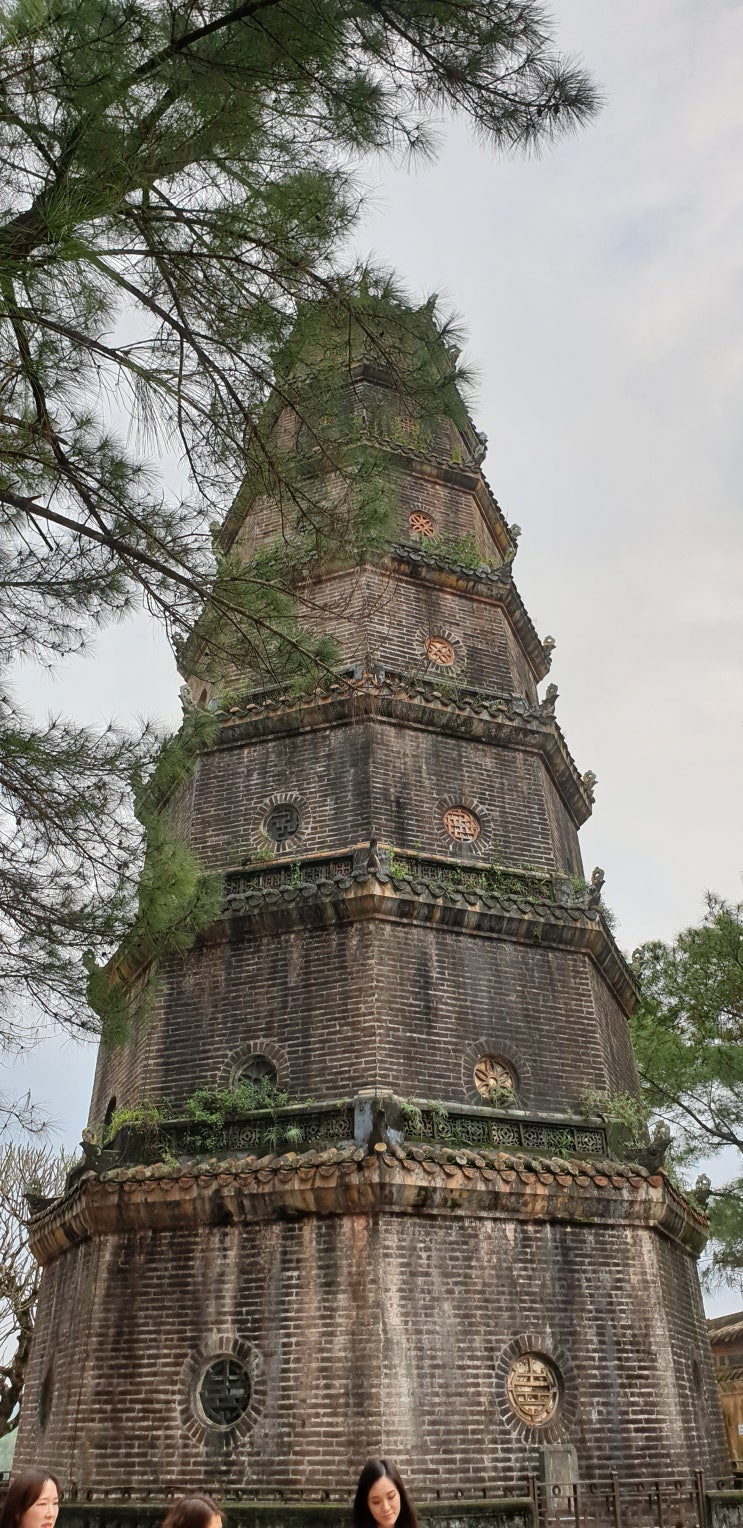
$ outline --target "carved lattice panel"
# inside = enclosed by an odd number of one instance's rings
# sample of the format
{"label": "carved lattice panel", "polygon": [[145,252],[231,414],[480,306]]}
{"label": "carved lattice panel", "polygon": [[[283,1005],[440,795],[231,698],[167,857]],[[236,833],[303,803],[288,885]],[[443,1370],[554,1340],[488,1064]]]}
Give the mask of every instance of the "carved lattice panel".
{"label": "carved lattice panel", "polygon": [[460,842],[474,842],[480,835],[480,823],[474,814],[462,807],[452,807],[445,812],[443,820],[445,828],[450,837]]}
{"label": "carved lattice panel", "polygon": [[275,807],[268,816],[265,823],[265,830],[268,836],[276,843],[280,843],[296,834],[299,827],[299,814],[295,806],[289,802]]}
{"label": "carved lattice panel", "polygon": [[277,1071],[275,1066],[268,1056],[262,1053],[256,1053],[248,1057],[240,1069],[238,1075],[238,1081],[258,1082],[266,1079],[273,1086],[277,1080]]}
{"label": "carved lattice panel", "polygon": [[430,661],[440,666],[450,667],[454,665],[456,658],[454,647],[446,638],[436,635],[431,635],[425,642],[425,651]]}
{"label": "carved lattice panel", "polygon": [[513,1099],[515,1091],[515,1079],[513,1073],[504,1060],[495,1055],[487,1055],[480,1058],[474,1067],[474,1079],[478,1092],[486,1098],[508,1101]]}
{"label": "carved lattice panel", "polygon": [[524,1421],[533,1426],[546,1425],[554,1415],[559,1401],[559,1386],[556,1371],[544,1358],[532,1353],[526,1353],[514,1360],[509,1369],[507,1387],[510,1402],[517,1415]]}
{"label": "carved lattice panel", "polygon": [[418,511],[413,511],[409,517],[409,526],[412,533],[426,539],[432,539],[435,533],[435,526],[434,522],[430,517],[423,513]]}
{"label": "carved lattice panel", "polygon": [[243,1365],[237,1359],[224,1357],[215,1361],[205,1371],[199,1390],[199,1400],[205,1416],[213,1424],[225,1428],[232,1426],[243,1416],[249,1405],[251,1390],[249,1375]]}

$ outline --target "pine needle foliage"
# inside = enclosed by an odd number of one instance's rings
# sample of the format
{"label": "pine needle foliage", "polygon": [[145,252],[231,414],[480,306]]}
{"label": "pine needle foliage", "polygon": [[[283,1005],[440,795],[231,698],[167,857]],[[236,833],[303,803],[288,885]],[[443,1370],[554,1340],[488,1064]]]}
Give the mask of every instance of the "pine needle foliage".
{"label": "pine needle foliage", "polygon": [[168,808],[170,799],[188,776],[200,749],[212,741],[216,731],[216,720],[208,712],[195,708],[187,713],[180,731],[162,743],[155,764],[147,779],[134,778],[135,814],[144,831],[144,855],[137,886],[136,913],[120,930],[116,954],[102,967],[89,950],[84,959],[89,1007],[98,1018],[103,1039],[110,1046],[127,1043],[134,1026],[147,1018],[157,993],[157,962],[165,957],[176,956],[190,949],[197,935],[218,917],[222,900],[222,877],[203,873],[198,860],[174,829]]}
{"label": "pine needle foliage", "polygon": [[[344,401],[339,377],[352,363],[357,331],[396,367],[405,304],[383,275],[345,268],[342,252],[361,203],[355,173],[364,154],[413,155],[433,152],[432,118],[459,113],[497,150],[536,151],[590,118],[597,96],[584,70],[556,53],[547,16],[535,0],[249,0],[232,7],[210,0],[5,0],[0,6],[0,572],[0,667],[23,658],[50,664],[84,647],[92,632],[144,602],[180,645],[204,609],[200,649],[210,673],[219,659],[302,686],[334,656],[310,590],[315,567],[384,541],[388,492],[359,417]],[[39,729],[4,701],[0,750],[0,998],[16,1020],[21,1003],[79,1029],[94,1022],[80,1000],[84,946],[99,1008],[107,953],[116,942],[142,853],[141,826],[125,810],[130,777],[151,767],[154,738],[81,731],[59,720]],[[246,476],[243,495],[278,491],[287,519],[272,550],[240,558],[212,533]],[[315,312],[315,343],[333,305],[355,333],[348,353],[336,352],[317,393],[296,363],[299,315]],[[137,936],[159,949],[154,903],[165,891],[153,868],[159,830],[152,822]],[[173,892],[170,931],[198,901],[196,873],[161,843]],[[425,416],[434,378],[408,365],[407,390]],[[280,448],[280,409],[295,417],[297,452]],[[388,316],[382,341],[370,319],[370,297]]]}
{"label": "pine needle foliage", "polygon": [[[671,946],[655,940],[635,953],[641,985],[641,1002],[631,1022],[632,1037],[647,1104],[655,1114],[664,1117],[676,1131],[672,1154],[679,1169],[725,1153],[723,1171],[743,1153],[743,903],[735,904],[708,893],[706,914],[701,924],[682,931]],[[710,1221],[712,1253],[710,1277],[739,1284],[743,1267],[743,1159],[731,1177],[713,1187],[703,1178],[699,1186]]]}
{"label": "pine needle foliage", "polygon": [[130,914],[130,877],[140,858],[140,829],[131,815],[129,785],[132,768],[143,766],[156,745],[148,728],[136,739],[111,728],[98,734],[52,717],[45,727],[29,721],[6,691],[0,698],[0,1035],[6,1045],[22,1047],[38,1013],[74,1032],[95,1032],[95,1022],[85,1002],[86,983],[80,955],[88,946],[110,948],[124,931]]}
{"label": "pine needle foliage", "polygon": [[[221,593],[206,521],[214,508],[220,520],[243,475],[246,445],[261,457],[270,449],[258,424],[301,308],[328,297],[355,312],[360,273],[340,270],[339,251],[359,209],[352,166],[364,152],[423,152],[430,144],[426,119],[445,110],[465,115],[497,149],[535,149],[584,121],[595,107],[595,93],[583,70],[555,56],[548,24],[539,4],[492,0],[248,0],[236,7],[151,0],[17,0],[0,10],[0,353],[0,499],[6,511],[7,545],[0,589],[10,594],[3,621],[16,655],[55,656],[141,596],[183,638],[204,600]],[[146,453],[180,452],[190,469],[194,492],[184,501],[157,485]],[[138,426],[126,439],[121,414]]]}

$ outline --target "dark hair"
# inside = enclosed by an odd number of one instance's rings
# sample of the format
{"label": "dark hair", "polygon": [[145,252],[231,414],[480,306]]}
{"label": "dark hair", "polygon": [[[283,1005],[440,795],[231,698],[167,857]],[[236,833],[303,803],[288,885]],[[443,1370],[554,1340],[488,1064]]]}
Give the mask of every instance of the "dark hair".
{"label": "dark hair", "polygon": [[386,1476],[396,1488],[400,1497],[400,1509],[395,1528],[418,1528],[418,1520],[398,1470],[394,1464],[382,1458],[375,1458],[367,1461],[360,1474],[353,1506],[352,1517],[354,1528],[378,1528],[368,1506],[369,1493],[376,1482]]}
{"label": "dark hair", "polygon": [[0,1528],[17,1528],[25,1512],[38,1501],[47,1483],[51,1482],[59,1493],[59,1484],[56,1478],[50,1471],[37,1468],[32,1468],[21,1472],[12,1481],[8,1489],[0,1514]]}
{"label": "dark hair", "polygon": [[221,1512],[211,1497],[204,1493],[199,1493],[182,1497],[172,1504],[164,1520],[163,1528],[207,1528],[213,1515],[222,1516]]}

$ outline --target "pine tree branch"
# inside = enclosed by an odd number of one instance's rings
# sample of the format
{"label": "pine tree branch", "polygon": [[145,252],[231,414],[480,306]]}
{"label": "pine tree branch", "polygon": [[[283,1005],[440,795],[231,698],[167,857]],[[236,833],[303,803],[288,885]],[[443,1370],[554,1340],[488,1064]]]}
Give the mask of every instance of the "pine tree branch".
{"label": "pine tree branch", "polygon": [[668,1100],[671,1104],[694,1122],[703,1133],[719,1143],[734,1146],[743,1152],[743,1140],[728,1129],[712,1125],[693,1109],[683,1096],[672,1091],[658,1080],[650,1076],[638,1067],[638,1074],[645,1083]]}
{"label": "pine tree branch", "polygon": [[169,61],[204,39],[240,22],[247,20],[261,11],[283,5],[285,0],[244,0],[243,4],[226,12],[221,16],[172,40],[169,44],[141,64],[131,75],[126,85],[149,77]]}

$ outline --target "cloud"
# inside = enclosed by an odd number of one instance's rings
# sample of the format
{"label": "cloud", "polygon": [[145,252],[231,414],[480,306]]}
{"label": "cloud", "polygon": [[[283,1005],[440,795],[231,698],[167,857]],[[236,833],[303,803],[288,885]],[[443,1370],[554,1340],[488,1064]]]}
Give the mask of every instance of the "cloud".
{"label": "cloud", "polygon": [[450,129],[438,165],[418,176],[387,174],[361,236],[422,290],[446,290],[464,317],[481,380],[475,413],[491,439],[486,471],[505,512],[525,529],[515,573],[537,627],[558,638],[553,673],[561,689],[559,716],[582,769],[590,763],[601,778],[594,821],[583,833],[585,859],[605,864],[626,943],[672,932],[697,918],[705,886],[736,895],[741,850],[735,834],[743,753],[740,590],[743,460],[740,425],[743,204],[739,177],[743,131],[738,65],[743,43],[743,7],[631,1],[620,8],[575,0],[559,7],[559,44],[584,56],[606,94],[605,110],[593,126],[535,162],[497,162],[471,142],[461,123]]}

